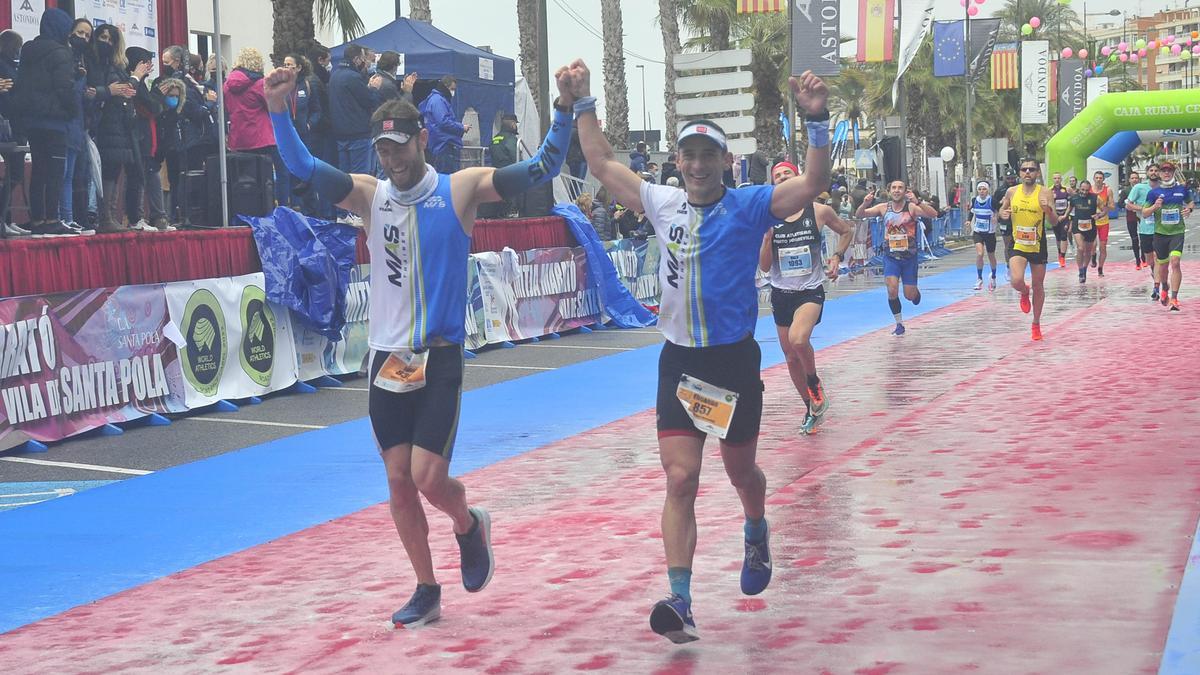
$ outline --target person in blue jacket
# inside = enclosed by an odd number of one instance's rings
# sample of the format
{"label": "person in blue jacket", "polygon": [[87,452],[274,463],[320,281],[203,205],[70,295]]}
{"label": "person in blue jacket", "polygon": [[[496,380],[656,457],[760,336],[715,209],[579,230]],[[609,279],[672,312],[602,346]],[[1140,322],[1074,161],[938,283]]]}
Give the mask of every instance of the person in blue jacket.
{"label": "person in blue jacket", "polygon": [[422,115],[423,126],[430,132],[429,151],[431,163],[438,172],[448,174],[459,170],[461,162],[461,152],[463,145],[463,136],[471,128],[457,120],[450,102],[457,88],[455,77],[447,75],[441,79],[439,85],[434,87],[419,107]]}
{"label": "person in blue jacket", "polygon": [[342,59],[333,70],[329,84],[330,115],[338,153],[337,165],[343,172],[374,175],[378,173],[378,165],[370,144],[370,117],[382,101],[379,91],[383,76],[374,76],[368,80],[367,74],[370,63],[366,48],[356,44],[351,44],[345,47]]}

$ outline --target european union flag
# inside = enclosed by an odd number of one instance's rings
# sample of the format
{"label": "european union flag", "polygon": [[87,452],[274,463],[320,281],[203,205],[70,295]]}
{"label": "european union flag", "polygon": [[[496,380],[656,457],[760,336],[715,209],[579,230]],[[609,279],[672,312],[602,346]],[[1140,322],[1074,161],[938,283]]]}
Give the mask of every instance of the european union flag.
{"label": "european union flag", "polygon": [[933,73],[935,77],[944,77],[963,76],[965,72],[965,31],[963,19],[954,21],[935,21],[933,25]]}

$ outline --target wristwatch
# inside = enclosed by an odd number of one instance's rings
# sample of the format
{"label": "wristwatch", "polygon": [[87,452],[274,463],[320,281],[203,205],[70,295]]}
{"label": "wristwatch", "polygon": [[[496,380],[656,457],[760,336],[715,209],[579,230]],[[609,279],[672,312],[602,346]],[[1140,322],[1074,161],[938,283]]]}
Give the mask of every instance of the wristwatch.
{"label": "wristwatch", "polygon": [[824,121],[828,121],[831,117],[829,109],[825,108],[819,113],[815,115],[811,115],[806,112],[804,117],[806,121],[817,122]]}

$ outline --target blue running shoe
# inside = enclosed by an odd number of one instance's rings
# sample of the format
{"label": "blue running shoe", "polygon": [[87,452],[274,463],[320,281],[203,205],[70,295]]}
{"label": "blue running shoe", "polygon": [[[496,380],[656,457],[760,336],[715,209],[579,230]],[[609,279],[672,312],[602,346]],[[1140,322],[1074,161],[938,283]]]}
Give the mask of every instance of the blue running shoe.
{"label": "blue running shoe", "polygon": [[741,590],[746,595],[757,595],[767,588],[772,576],[772,562],[769,547],[769,524],[762,540],[758,542],[752,542],[748,540],[745,543],[745,556],[741,576]]}
{"label": "blue running shoe", "polygon": [[800,428],[802,435],[808,435],[813,433],[818,419],[810,412],[806,412],[804,420]]}
{"label": "blue running shoe", "polygon": [[485,509],[470,506],[469,511],[477,521],[472,533],[456,536],[460,550],[462,582],[468,592],[480,592],[490,581],[494,571],[494,561],[490,531],[491,527],[490,515]]}
{"label": "blue running shoe", "polygon": [[892,335],[897,336],[901,336],[905,334],[905,326],[901,323],[897,323],[895,328],[892,333]]}
{"label": "blue running shoe", "polygon": [[440,585],[434,585],[418,584],[416,591],[406,604],[392,615],[392,622],[395,627],[413,628],[422,626],[440,619],[440,597],[441,589]]}
{"label": "blue running shoe", "polygon": [[655,604],[650,617],[650,626],[655,633],[662,635],[677,645],[700,639],[690,608],[690,603],[678,594],[673,594],[667,598]]}

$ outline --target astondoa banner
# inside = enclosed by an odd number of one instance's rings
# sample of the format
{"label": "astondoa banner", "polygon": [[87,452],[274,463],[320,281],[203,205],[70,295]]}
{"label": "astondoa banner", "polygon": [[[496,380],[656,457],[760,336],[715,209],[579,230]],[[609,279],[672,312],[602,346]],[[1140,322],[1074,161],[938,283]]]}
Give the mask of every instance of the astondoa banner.
{"label": "astondoa banner", "polygon": [[188,408],[202,407],[223,399],[235,399],[261,395],[287,387],[297,381],[296,353],[289,311],[266,301],[263,275],[259,273],[237,277],[166,284],[166,298],[172,324],[167,331],[180,348],[180,360],[186,385],[186,403]]}
{"label": "astondoa banner", "polygon": [[478,274],[483,305],[485,339],[491,343],[526,339],[597,323],[602,311],[598,296],[589,286],[587,278],[586,254],[582,248],[548,248],[521,252],[506,249],[500,253],[481,253],[471,256],[479,263]]}
{"label": "astondoa banner", "polygon": [[40,441],[57,440],[114,422],[133,420],[150,414],[186,411],[183,379],[175,343],[165,337],[169,320],[162,285],[110,288],[43,296],[31,296],[0,300],[0,448],[10,447],[30,438]]}
{"label": "astondoa banner", "polygon": [[1020,62],[1021,82],[1021,124],[1048,124],[1049,78],[1049,41],[1042,41],[1025,41],[1021,43]]}
{"label": "astondoa banner", "polygon": [[1058,124],[1060,128],[1072,120],[1088,104],[1085,73],[1086,65],[1084,59],[1060,59],[1059,66],[1057,101],[1058,113]]}
{"label": "astondoa banner", "polygon": [[346,322],[341,331],[341,340],[335,342],[306,327],[302,319],[294,318],[292,322],[297,360],[298,379],[304,381],[315,379],[327,375],[333,376],[352,374],[362,370],[368,353],[369,281],[369,265],[363,264],[352,268],[346,298]]}
{"label": "astondoa banner", "polygon": [[841,31],[840,0],[815,0],[807,2],[796,2],[792,10],[792,32],[791,75],[798,76],[809,70],[817,76],[837,76],[841,70],[839,54]]}

